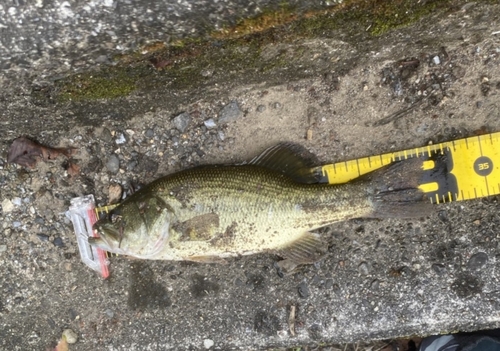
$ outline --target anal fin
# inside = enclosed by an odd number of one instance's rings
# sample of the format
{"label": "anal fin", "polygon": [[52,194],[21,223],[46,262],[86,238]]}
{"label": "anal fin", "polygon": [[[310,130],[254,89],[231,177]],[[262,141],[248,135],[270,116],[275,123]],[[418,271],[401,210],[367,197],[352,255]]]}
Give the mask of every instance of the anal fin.
{"label": "anal fin", "polygon": [[304,264],[311,264],[316,262],[322,258],[326,253],[326,246],[318,234],[307,232],[305,232],[303,236],[287,246],[277,251],[278,254],[285,259],[279,262],[278,263],[278,267],[285,272],[289,272],[299,265]]}

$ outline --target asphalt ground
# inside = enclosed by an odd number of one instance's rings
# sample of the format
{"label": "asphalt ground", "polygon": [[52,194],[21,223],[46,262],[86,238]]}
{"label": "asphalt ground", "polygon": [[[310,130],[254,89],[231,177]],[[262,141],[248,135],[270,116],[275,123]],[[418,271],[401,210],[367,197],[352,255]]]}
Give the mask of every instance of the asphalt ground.
{"label": "asphalt ground", "polygon": [[[104,281],[81,263],[71,223],[65,215],[72,197],[93,193],[99,206],[109,202],[112,183],[128,191],[163,175],[200,164],[237,163],[248,160],[276,142],[289,141],[303,145],[323,162],[340,161],[500,130],[499,113],[499,6],[493,3],[471,3],[432,13],[419,21],[372,36],[365,30],[353,38],[349,29],[337,28],[315,32],[311,36],[279,37],[255,49],[253,42],[212,43],[208,49],[168,61],[139,60],[132,64],[112,58],[122,50],[135,49],[162,34],[186,36],[195,26],[198,10],[206,21],[208,12],[230,14],[228,22],[235,19],[232,9],[247,3],[182,3],[117,2],[2,4],[2,50],[0,169],[1,226],[0,245],[0,348],[7,350],[42,350],[55,345],[64,329],[71,329],[78,338],[69,350],[254,349],[310,347],[499,327],[498,295],[498,196],[436,206],[433,215],[414,219],[358,219],[334,224],[319,231],[328,243],[328,255],[316,264],[302,267],[291,275],[279,276],[275,264],[279,257],[267,253],[228,260],[227,265],[131,260],[125,257],[111,258],[111,277]],[[7,163],[7,153],[15,137],[26,136],[48,146],[75,148],[73,156],[39,161],[31,168]],[[121,95],[105,95],[117,82],[96,91],[102,96],[85,94],[96,78],[107,81],[124,66],[131,72],[120,87]],[[208,27],[222,24],[227,17],[217,17]],[[135,20],[140,31],[132,34]],[[159,30],[152,24],[167,23]]]}

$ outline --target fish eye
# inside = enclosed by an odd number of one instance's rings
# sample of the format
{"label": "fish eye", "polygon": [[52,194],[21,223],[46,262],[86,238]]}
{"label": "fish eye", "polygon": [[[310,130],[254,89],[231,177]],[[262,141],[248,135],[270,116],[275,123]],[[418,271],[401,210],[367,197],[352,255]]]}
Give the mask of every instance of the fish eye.
{"label": "fish eye", "polygon": [[117,214],[111,213],[110,216],[111,223],[116,224],[114,223],[118,223],[122,218],[122,216]]}

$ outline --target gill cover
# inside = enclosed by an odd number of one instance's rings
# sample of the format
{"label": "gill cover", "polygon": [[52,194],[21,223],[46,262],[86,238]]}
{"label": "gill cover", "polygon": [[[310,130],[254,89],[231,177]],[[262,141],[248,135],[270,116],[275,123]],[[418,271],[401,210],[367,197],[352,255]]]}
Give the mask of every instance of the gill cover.
{"label": "gill cover", "polygon": [[107,217],[98,221],[94,225],[94,229],[99,233],[99,238],[90,238],[89,243],[95,246],[114,253],[132,256],[139,258],[150,259],[155,257],[161,250],[168,239],[170,226],[173,215],[171,208],[160,197],[146,193],[136,193],[120,205],[111,211]]}

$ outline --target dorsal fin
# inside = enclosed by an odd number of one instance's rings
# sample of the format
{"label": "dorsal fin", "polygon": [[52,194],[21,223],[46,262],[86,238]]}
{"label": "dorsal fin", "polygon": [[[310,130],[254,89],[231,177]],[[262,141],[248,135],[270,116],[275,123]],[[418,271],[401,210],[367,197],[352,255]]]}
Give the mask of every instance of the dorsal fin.
{"label": "dorsal fin", "polygon": [[317,165],[317,160],[315,156],[303,147],[299,145],[291,143],[281,143],[267,149],[259,155],[252,159],[248,164],[255,165],[283,173],[298,182],[307,184],[318,183],[320,179],[320,175],[314,172],[312,168]]}

